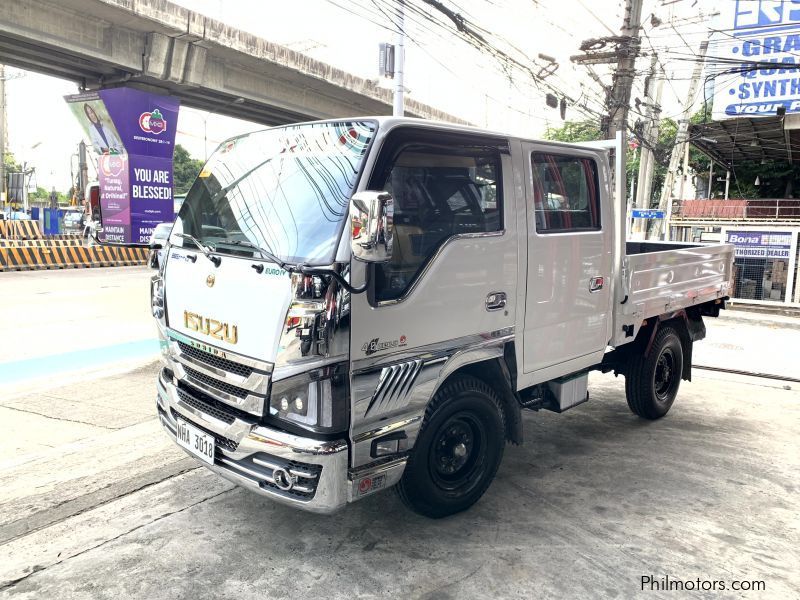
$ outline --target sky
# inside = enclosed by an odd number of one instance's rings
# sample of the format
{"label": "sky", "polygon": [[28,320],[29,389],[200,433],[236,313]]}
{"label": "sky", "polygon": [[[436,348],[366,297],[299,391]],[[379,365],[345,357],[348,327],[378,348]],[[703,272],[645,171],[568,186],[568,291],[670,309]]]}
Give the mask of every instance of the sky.
{"label": "sky", "polygon": [[[406,87],[408,96],[484,127],[534,137],[562,124],[558,111],[545,106],[545,90],[519,68],[509,69],[485,51],[478,51],[457,37],[451,23],[438,25],[413,8],[435,15],[421,0],[408,0],[406,23]],[[569,62],[584,39],[618,34],[622,19],[622,0],[444,0],[445,5],[463,14],[492,45],[524,63],[547,61],[537,58],[540,53],[556,59],[559,68],[544,81],[576,101],[567,108],[568,121],[596,116],[602,109],[603,90],[590,76],[587,68]],[[265,2],[261,0],[172,0],[185,7],[303,53],[364,78],[378,79],[377,66],[378,43],[394,41],[398,0],[309,0],[291,3]],[[6,67],[8,143],[17,160],[36,166],[36,185],[66,191],[77,166],[76,148],[83,134],[62,97],[78,91],[74,83]],[[662,100],[664,116],[679,116],[686,98],[693,54],[706,35],[710,16],[716,9],[718,0],[645,0],[642,51],[649,53],[655,48],[667,77]],[[224,138],[263,127],[186,107],[180,111],[177,139],[194,157],[204,159]],[[603,82],[610,83],[609,66],[597,65],[593,70]],[[633,96],[642,97],[643,72]],[[649,58],[640,58],[637,69],[647,69]],[[392,87],[392,80],[381,80],[381,85]],[[650,20],[653,13],[663,22]]]}

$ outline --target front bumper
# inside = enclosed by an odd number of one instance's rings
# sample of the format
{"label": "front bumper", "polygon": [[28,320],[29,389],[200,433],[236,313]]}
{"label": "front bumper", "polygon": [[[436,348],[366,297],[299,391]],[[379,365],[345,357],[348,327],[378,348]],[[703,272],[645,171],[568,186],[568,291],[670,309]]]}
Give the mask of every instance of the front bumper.
{"label": "front bumper", "polygon": [[345,440],[323,441],[297,436],[269,428],[241,416],[236,416],[215,409],[212,399],[179,387],[176,381],[170,381],[162,369],[158,383],[158,411],[161,423],[174,440],[176,428],[176,418],[179,417],[215,436],[215,465],[204,465],[221,476],[235,483],[286,505],[317,513],[333,513],[348,502],[348,447]]}

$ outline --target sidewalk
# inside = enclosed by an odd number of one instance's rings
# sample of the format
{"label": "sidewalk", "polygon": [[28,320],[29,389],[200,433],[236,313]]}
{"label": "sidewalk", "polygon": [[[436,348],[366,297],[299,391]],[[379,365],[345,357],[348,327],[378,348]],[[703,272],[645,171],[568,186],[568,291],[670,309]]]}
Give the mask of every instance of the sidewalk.
{"label": "sidewalk", "polygon": [[708,334],[705,339],[694,345],[693,363],[698,366],[708,366],[790,377],[800,378],[800,318],[732,310],[721,311],[720,318],[704,318]]}

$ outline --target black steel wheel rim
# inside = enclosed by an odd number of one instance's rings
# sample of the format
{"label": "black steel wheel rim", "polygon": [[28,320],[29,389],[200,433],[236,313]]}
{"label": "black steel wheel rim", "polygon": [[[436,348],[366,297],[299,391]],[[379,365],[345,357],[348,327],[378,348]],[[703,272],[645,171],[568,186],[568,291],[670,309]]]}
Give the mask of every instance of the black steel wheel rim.
{"label": "black steel wheel rim", "polygon": [[477,415],[470,412],[459,412],[450,417],[437,429],[429,454],[429,467],[433,482],[441,489],[447,492],[462,494],[468,492],[477,485],[485,469],[488,434],[484,425]]}
{"label": "black steel wheel rim", "polygon": [[654,376],[654,389],[657,399],[661,402],[668,401],[674,391],[675,383],[677,379],[677,367],[675,353],[669,348],[664,348],[658,358],[656,364]]}

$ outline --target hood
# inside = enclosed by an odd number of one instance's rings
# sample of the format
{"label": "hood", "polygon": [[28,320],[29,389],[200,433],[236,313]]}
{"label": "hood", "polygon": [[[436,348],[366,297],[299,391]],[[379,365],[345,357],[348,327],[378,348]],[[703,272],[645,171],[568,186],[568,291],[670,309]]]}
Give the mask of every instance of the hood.
{"label": "hood", "polygon": [[[275,264],[232,256],[220,255],[221,262],[218,268],[199,251],[170,247],[164,273],[167,325],[182,334],[217,347],[274,364],[277,358],[279,344],[291,298],[292,284],[288,273]],[[256,266],[263,266],[263,271],[259,273]]]}

